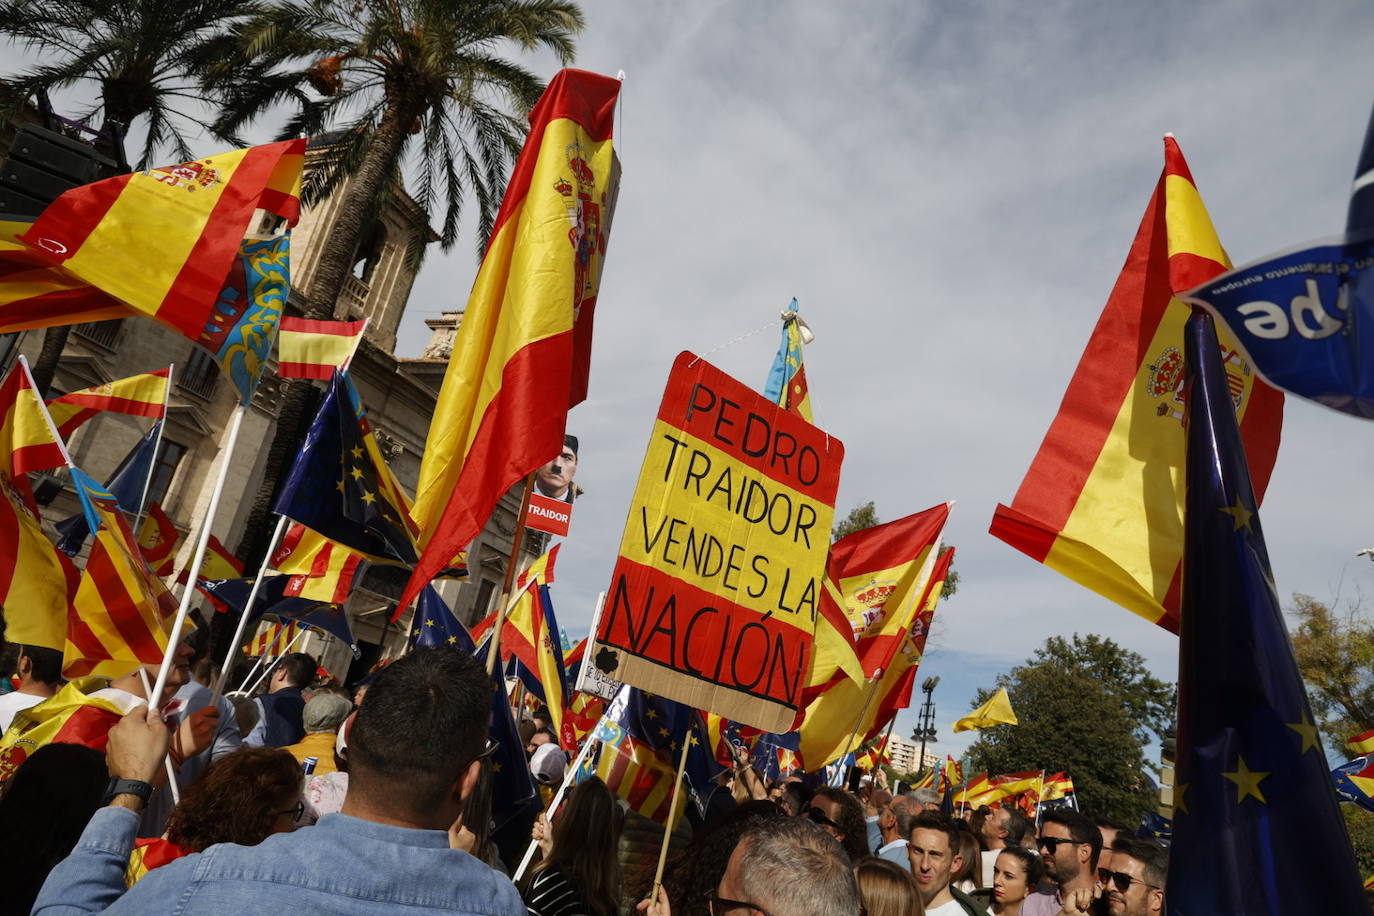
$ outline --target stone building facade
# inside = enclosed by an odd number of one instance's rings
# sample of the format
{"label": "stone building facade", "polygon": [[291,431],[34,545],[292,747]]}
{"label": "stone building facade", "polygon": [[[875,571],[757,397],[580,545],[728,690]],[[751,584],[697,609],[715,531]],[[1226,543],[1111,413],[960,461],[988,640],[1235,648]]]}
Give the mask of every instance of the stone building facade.
{"label": "stone building facade", "polygon": [[[232,549],[239,543],[274,435],[279,383],[271,365],[249,410],[232,456],[223,453],[228,423],[238,399],[210,356],[187,340],[150,319],[125,319],[76,326],[69,337],[49,397],[175,364],[169,414],[148,500],[159,502],[184,536],[205,515],[220,461],[230,461],[227,484],[211,532]],[[335,316],[343,321],[368,317],[368,329],[350,370],[397,479],[413,494],[433,409],[445,373],[458,313],[435,336],[421,359],[398,358],[393,351],[417,271],[406,251],[437,240],[415,202],[398,190],[361,246],[354,270],[336,304]],[[402,570],[373,567],[365,573],[346,606],[363,657],[356,659],[338,641],[312,634],[297,647],[313,653],[336,676],[356,675],[384,655],[399,653],[409,629],[408,616],[391,625],[388,613],[405,579]],[[440,592],[465,624],[481,618],[499,597],[519,505],[519,487],[506,496],[470,550],[469,581],[440,583]],[[148,427],[148,420],[103,413],[85,424],[68,443],[74,462],[99,480],[106,480]],[[292,290],[288,313],[300,310],[342,193],[305,210],[291,240]],[[0,370],[7,371],[20,353],[36,361],[45,330],[0,336]],[[57,492],[43,509],[46,525],[80,511],[65,475],[56,475],[47,489]],[[521,566],[541,552],[547,536],[528,531],[523,544]],[[177,571],[190,563],[193,543],[184,537],[177,554]],[[317,148],[307,153],[307,170],[322,154]]]}

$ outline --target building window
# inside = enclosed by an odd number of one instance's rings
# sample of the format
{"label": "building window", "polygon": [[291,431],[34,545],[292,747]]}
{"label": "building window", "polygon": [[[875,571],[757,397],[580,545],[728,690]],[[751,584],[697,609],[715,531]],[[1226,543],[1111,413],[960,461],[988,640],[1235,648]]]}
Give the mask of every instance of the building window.
{"label": "building window", "polygon": [[122,318],[102,321],[78,324],[74,327],[77,335],[86,340],[108,349],[115,349],[123,322]]}
{"label": "building window", "polygon": [[489,613],[489,609],[496,586],[494,580],[482,579],[480,583],[477,598],[475,604],[475,613],[474,622],[480,620]]}
{"label": "building window", "polygon": [[213,356],[203,349],[196,346],[191,352],[184,368],[179,371],[177,379],[178,387],[206,399],[213,397],[219,380],[219,368]]}
{"label": "building window", "polygon": [[153,502],[163,503],[180,462],[188,451],[187,447],[163,437],[149,487],[148,496],[145,506]]}

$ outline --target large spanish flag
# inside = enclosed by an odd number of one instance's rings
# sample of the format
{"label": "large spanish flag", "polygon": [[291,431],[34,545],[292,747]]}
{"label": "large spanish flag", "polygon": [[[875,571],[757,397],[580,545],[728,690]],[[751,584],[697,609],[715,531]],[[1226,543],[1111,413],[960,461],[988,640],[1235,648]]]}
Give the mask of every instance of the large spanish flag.
{"label": "large spanish flag", "polygon": [[115,177],[69,190],[53,202],[17,241],[0,241],[0,332],[134,316],[152,317],[194,341],[202,337],[257,208],[271,211],[294,225],[299,215],[299,193],[305,141],[297,139],[226,152],[195,161]]}
{"label": "large spanish flag", "polygon": [[170,367],[105,383],[58,397],[48,401],[49,412],[62,438],[66,440],[83,424],[103,411],[162,420],[166,414]]}
{"label": "large spanish flag", "polygon": [[512,485],[558,454],[562,447],[567,409],[583,398],[590,347],[590,318],[598,287],[618,178],[611,138],[618,80],[583,71],[565,70],[555,76],[531,114],[531,131],[512,175],[457,335],[426,443],[413,515],[420,528],[421,558],[399,601],[402,608],[478,534],[500,498]]}
{"label": "large spanish flag", "polygon": [[[1125,265],[1074,374],[1060,408],[1011,506],[998,506],[990,532],[1045,565],[1142,616],[1177,633],[1183,532],[1185,438],[1183,424],[1183,331],[1191,309],[1175,297],[1231,267],[1179,148],[1173,137],[1165,137],[1165,168],[1148,206]],[[1230,387],[1258,497],[1262,497],[1277,453],[1282,415],[1282,394],[1263,383],[1241,356],[1233,337],[1218,327]]]}
{"label": "large spanish flag", "polygon": [[27,364],[21,357],[0,386],[0,599],[7,620],[7,638],[10,642],[41,646],[59,651],[63,648],[69,599],[76,589],[77,572],[68,559],[58,551],[43,531],[26,473],[65,465],[64,453],[29,375]]}

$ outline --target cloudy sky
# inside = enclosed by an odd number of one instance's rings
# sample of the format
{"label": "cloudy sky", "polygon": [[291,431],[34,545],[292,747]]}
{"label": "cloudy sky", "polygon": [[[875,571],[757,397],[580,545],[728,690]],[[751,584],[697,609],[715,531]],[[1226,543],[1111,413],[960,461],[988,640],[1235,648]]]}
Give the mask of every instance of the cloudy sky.
{"label": "cloudy sky", "polygon": [[[946,604],[922,673],[939,676],[936,750],[958,754],[968,740],[949,731],[976,691],[1055,634],[1099,632],[1143,654],[1159,677],[1176,677],[1176,639],[1030,560],[986,533],[994,506],[1011,499],[1045,432],[1122,262],[1162,165],[1161,136],[1176,133],[1224,243],[1237,263],[1340,230],[1355,158],[1374,97],[1367,6],[1356,2],[963,2],[651,2],[647,0],[583,0],[589,27],[580,41],[579,67],[627,77],[618,132],[624,175],[598,311],[591,395],[570,417],[569,430],[581,436],[580,500],[555,591],[560,620],[575,635],[586,631],[597,592],[606,587],[654,412],[673,356],[688,348],[760,388],[777,345],[776,314],[794,295],[818,339],[805,353],[817,422],[847,445],[838,510],[872,499],[885,521],[955,498],[947,542],[958,545],[959,594]],[[1374,430],[1314,406],[1290,401],[1281,450],[1263,515],[1279,589],[1346,601],[1374,588],[1374,569],[1354,551],[1374,543],[1364,482]],[[417,355],[428,335],[422,319],[459,305],[476,269],[468,237],[448,256],[431,255],[412,295],[400,355]],[[898,718],[899,734],[915,727],[914,709]]]}

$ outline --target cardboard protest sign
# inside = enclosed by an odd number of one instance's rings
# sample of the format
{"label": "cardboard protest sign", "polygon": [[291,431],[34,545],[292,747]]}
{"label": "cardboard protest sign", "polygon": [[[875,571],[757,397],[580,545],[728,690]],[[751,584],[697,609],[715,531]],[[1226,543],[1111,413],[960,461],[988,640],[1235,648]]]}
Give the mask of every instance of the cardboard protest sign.
{"label": "cardboard protest sign", "polygon": [[674,362],[632,501],[606,603],[588,654],[595,666],[618,680],[770,732],[786,732],[795,718],[809,662],[843,452],[843,444],[687,351]]}
{"label": "cardboard protest sign", "polygon": [[623,685],[618,681],[608,676],[597,668],[593,661],[598,647],[595,641],[595,637],[605,604],[606,592],[601,592],[599,596],[591,624],[589,638],[583,662],[578,667],[578,673],[574,686],[575,691],[590,694],[608,701],[613,700]]}

